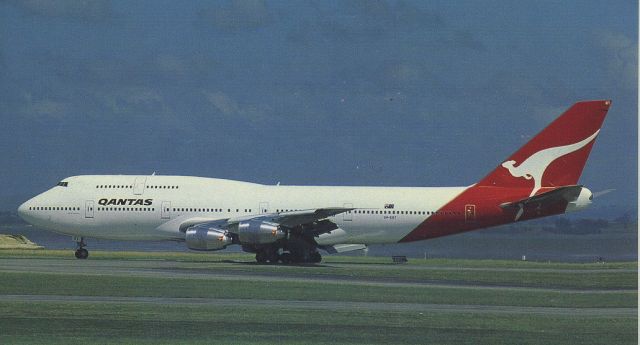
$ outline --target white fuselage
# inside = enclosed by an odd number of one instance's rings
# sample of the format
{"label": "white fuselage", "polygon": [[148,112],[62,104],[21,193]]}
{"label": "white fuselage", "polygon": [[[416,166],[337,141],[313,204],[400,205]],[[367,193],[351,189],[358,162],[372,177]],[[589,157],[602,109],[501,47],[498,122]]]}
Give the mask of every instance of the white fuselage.
{"label": "white fuselage", "polygon": [[368,187],[264,185],[223,179],[177,176],[94,175],[90,176],[76,176],[65,179],[58,185],[24,203],[19,210],[22,217],[30,223],[45,229],[75,236],[124,240],[183,240],[185,235],[178,227],[186,221],[201,220],[236,219],[270,213],[331,207],[355,208],[351,211],[328,218],[339,227],[329,233],[322,234],[317,240],[319,245],[393,243],[398,242],[432,214],[467,188],[460,187],[417,188],[413,187]]}

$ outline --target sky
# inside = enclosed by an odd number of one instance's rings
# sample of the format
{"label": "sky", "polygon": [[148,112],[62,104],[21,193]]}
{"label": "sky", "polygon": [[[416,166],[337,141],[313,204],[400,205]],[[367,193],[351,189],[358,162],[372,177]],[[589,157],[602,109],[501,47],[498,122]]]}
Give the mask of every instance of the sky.
{"label": "sky", "polygon": [[0,210],[15,210],[19,204],[68,176],[86,174],[139,174],[188,175],[234,179],[269,184],[407,186],[464,186],[476,182],[576,101],[592,99],[613,99],[613,104],[580,181],[594,192],[616,189],[595,201],[619,213],[637,209],[638,124],[637,95],[638,9],[636,1],[518,1],[215,1],[3,0],[0,7],[0,178],[5,182],[0,192]]}

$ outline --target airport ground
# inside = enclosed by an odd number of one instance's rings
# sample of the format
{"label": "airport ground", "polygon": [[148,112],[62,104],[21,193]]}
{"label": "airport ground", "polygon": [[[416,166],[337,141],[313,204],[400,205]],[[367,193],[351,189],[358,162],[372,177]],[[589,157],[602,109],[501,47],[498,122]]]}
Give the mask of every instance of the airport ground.
{"label": "airport ground", "polygon": [[92,251],[89,260],[75,260],[69,251],[45,250],[3,250],[0,254],[0,342],[4,344],[166,344],[401,344],[453,343],[461,344],[637,344],[637,262],[592,263],[587,264],[485,260],[412,259],[406,264],[394,264],[386,257],[326,257],[322,264],[305,266],[257,265],[249,254],[148,253]]}

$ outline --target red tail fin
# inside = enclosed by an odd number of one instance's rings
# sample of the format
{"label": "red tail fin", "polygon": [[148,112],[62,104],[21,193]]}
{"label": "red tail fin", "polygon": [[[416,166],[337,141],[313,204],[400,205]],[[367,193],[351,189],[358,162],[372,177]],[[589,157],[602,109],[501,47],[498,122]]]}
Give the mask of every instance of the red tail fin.
{"label": "red tail fin", "polygon": [[[581,196],[584,190],[590,195],[588,190],[576,185],[611,103],[607,100],[576,103],[568,110],[476,184],[468,188],[448,202],[403,238],[399,242],[406,242],[438,237],[503,224],[563,213],[567,210],[568,201]],[[566,186],[566,188],[543,188]],[[455,211],[462,215],[457,217]]]}
{"label": "red tail fin", "polygon": [[609,100],[579,102],[575,104],[490,173],[476,185],[481,186],[510,187],[532,188],[531,196],[535,195],[542,187],[551,187],[571,185],[576,185],[582,172],[589,154],[601,127],[611,103]]}

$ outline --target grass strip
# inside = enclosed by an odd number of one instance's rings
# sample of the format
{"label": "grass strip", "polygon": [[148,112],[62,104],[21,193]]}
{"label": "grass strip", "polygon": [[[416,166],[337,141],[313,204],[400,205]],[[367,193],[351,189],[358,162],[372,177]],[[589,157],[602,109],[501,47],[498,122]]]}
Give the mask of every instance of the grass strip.
{"label": "grass strip", "polygon": [[438,343],[473,344],[637,344],[637,317],[620,318],[511,314],[470,314],[451,312],[415,313],[376,311],[339,311],[305,310],[265,307],[231,307],[168,305],[79,303],[23,302],[0,302],[0,343],[7,344],[176,344],[355,344],[415,344]]}
{"label": "grass strip", "polygon": [[375,302],[491,305],[520,306],[573,307],[583,308],[596,307],[637,307],[637,292],[571,293],[562,291],[552,291],[457,288],[458,287],[445,288],[428,286],[422,287],[403,286],[397,287],[358,285],[346,283],[338,283],[283,281],[260,281],[230,280],[213,276],[212,279],[203,279],[102,275],[59,274],[20,272],[0,272],[0,294],[67,295],[90,296],[190,297],[213,298],[308,300]]}

